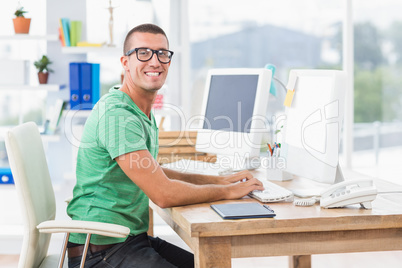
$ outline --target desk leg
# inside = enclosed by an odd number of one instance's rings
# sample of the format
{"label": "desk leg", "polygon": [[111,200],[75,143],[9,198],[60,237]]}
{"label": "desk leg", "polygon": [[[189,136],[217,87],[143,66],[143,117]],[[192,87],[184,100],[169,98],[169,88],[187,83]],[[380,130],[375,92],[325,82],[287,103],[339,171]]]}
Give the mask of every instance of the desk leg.
{"label": "desk leg", "polygon": [[149,228],[147,234],[150,236],[154,236],[153,223],[153,210],[150,206],[149,208]]}
{"label": "desk leg", "polygon": [[296,256],[289,256],[289,268],[311,268],[311,255],[298,255]]}
{"label": "desk leg", "polygon": [[230,237],[212,237],[206,238],[200,237],[198,239],[197,248],[195,251],[195,268],[205,268],[214,267],[231,268],[231,241]]}

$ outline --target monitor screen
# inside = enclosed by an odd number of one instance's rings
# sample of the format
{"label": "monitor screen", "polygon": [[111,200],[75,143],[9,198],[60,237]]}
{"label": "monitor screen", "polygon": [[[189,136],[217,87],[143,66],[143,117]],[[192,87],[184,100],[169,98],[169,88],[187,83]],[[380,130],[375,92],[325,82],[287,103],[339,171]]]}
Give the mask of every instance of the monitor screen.
{"label": "monitor screen", "polygon": [[210,70],[207,77],[201,115],[202,119],[198,132],[196,146],[197,151],[210,153],[219,155],[224,155],[244,158],[253,157],[259,157],[261,145],[262,134],[268,131],[269,127],[266,119],[266,115],[271,79],[272,75],[271,70],[265,69],[214,69]]}
{"label": "monitor screen", "polygon": [[225,130],[237,132],[243,132],[250,133],[251,121],[253,114],[259,76],[258,74],[241,75],[215,75],[211,76],[210,84],[203,129],[221,130]]}

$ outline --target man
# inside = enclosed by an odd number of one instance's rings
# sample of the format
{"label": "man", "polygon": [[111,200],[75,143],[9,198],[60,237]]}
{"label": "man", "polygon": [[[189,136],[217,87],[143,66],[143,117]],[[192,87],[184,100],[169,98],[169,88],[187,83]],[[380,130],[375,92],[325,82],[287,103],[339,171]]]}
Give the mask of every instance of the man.
{"label": "man", "polygon": [[[185,174],[171,170],[161,168],[155,160],[158,152],[158,130],[151,108],[158,91],[165,82],[173,53],[169,49],[168,39],[162,29],[153,24],[143,24],[134,28],[127,34],[124,44],[124,54],[121,58],[121,63],[125,71],[125,78],[121,89],[114,88],[97,103],[87,121],[81,141],[77,162],[77,181],[74,191],[73,198],[68,207],[68,214],[75,220],[86,220],[120,224],[130,228],[130,236],[124,239],[93,235],[91,241],[91,246],[87,258],[88,267],[194,267],[193,254],[157,238],[150,237],[146,234],[149,222],[149,199],[162,208],[227,199],[235,199],[243,197],[253,190],[263,190],[262,184],[247,171],[227,176],[209,176],[193,174]],[[71,234],[68,247],[69,267],[74,267],[80,262],[85,235],[79,234]]]}

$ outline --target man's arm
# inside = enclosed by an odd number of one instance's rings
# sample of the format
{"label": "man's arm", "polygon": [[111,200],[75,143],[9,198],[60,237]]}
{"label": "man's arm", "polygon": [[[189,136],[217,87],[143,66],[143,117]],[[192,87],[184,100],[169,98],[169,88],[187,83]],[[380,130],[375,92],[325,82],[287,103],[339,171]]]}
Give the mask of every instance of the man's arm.
{"label": "man's arm", "polygon": [[162,168],[165,174],[171,179],[179,180],[184,181],[190,183],[201,185],[208,184],[226,184],[238,182],[246,178],[253,178],[252,174],[247,170],[232,174],[224,176],[203,175],[199,174],[194,174],[184,173],[174,170],[166,168]]}
{"label": "man's arm", "polygon": [[137,186],[141,188],[148,197],[157,205],[163,208],[191,204],[215,201],[225,199],[237,199],[247,195],[250,191],[257,190],[263,190],[262,183],[249,174],[244,178],[245,180],[238,183],[234,183],[223,185],[210,184],[198,185],[180,180],[168,178],[159,165],[147,150],[143,150],[133,152],[117,157],[116,161],[125,173]]}

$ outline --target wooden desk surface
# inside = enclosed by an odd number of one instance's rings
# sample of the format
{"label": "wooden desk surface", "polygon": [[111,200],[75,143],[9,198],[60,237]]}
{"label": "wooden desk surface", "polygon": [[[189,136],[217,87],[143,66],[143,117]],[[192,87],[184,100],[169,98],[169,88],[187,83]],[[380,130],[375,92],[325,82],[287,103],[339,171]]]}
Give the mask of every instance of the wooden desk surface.
{"label": "wooden desk surface", "polygon": [[[280,203],[270,203],[269,206],[278,214],[275,218],[231,220],[224,220],[210,208],[211,203],[206,203],[165,209],[161,209],[154,204],[150,205],[181,237],[195,252],[197,258],[203,259],[203,256],[197,256],[202,248],[200,241],[204,238],[222,239],[230,244],[230,257],[305,255],[331,253],[372,251],[385,250],[402,250],[402,194],[380,194],[372,203],[373,208],[369,210],[363,209],[356,205],[335,209],[323,209],[318,204],[308,207],[299,207],[290,202]],[[374,180],[379,191],[388,190],[402,190],[401,186],[379,180]],[[278,182],[278,184],[287,187],[304,187],[309,181],[298,178],[285,182]],[[214,204],[224,203],[255,202],[259,201],[248,197],[238,200],[229,200],[214,202]],[[363,176],[352,172],[343,172],[346,178]],[[219,251],[208,242],[206,250],[212,250]],[[258,177],[261,173],[256,172],[254,176]],[[208,267],[203,264],[198,267]],[[231,267],[224,264],[222,267]]]}

